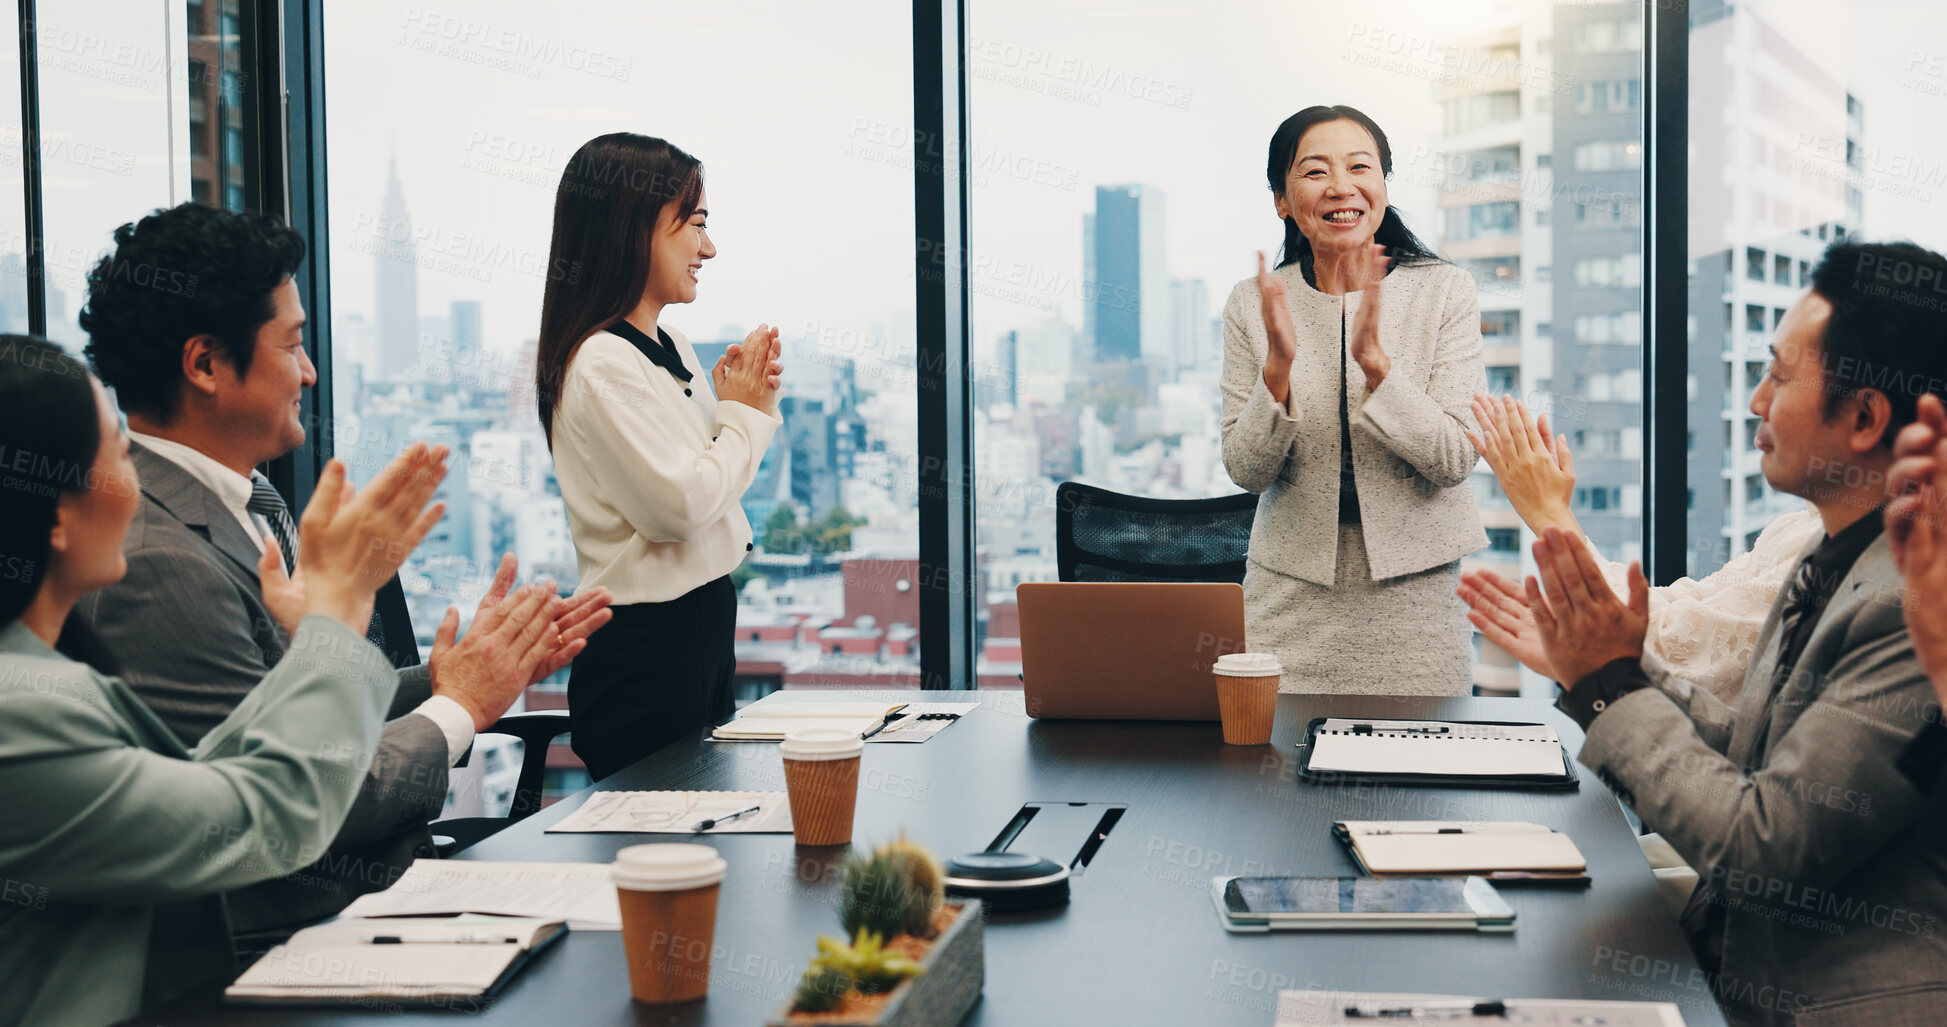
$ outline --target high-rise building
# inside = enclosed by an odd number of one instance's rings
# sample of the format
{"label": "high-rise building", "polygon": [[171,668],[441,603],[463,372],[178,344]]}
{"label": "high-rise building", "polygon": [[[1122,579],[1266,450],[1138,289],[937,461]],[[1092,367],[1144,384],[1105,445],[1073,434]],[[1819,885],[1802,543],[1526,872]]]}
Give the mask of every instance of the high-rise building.
{"label": "high-rise building", "polygon": [[1200,278],[1170,279],[1169,288],[1171,324],[1170,336],[1171,344],[1170,368],[1179,374],[1194,369],[1215,369],[1221,362],[1220,338],[1213,330],[1218,322],[1211,318],[1209,310],[1209,292],[1205,281]]}
{"label": "high-rise building", "polygon": [[1575,458],[1577,480],[1572,507],[1585,532],[1603,555],[1622,562],[1642,557],[1643,339],[1641,272],[1644,213],[1641,162],[1643,154],[1642,5],[1635,2],[1553,6],[1553,68],[1575,70],[1552,100],[1554,154],[1549,212],[1554,264],[1553,372],[1550,390],[1558,410],[1553,420],[1556,432],[1567,436]]}
{"label": "high-rise building", "polygon": [[[1514,394],[1543,409],[1553,361],[1550,350],[1552,242],[1545,219],[1526,211],[1546,212],[1552,176],[1551,116],[1517,71],[1538,66],[1551,26],[1547,5],[1531,0],[1504,1],[1489,23],[1451,41],[1460,67],[1481,69],[1478,74],[1446,76],[1433,90],[1442,107],[1444,131],[1430,167],[1396,167],[1396,175],[1426,176],[1438,183],[1438,211],[1407,212],[1439,242],[1444,255],[1473,275],[1479,304],[1487,389],[1494,394]],[[1519,580],[1524,526],[1503,495],[1489,466],[1478,463],[1471,481],[1490,546],[1462,562],[1465,569],[1483,568]],[[1483,692],[1512,693],[1521,687],[1520,667],[1511,656],[1481,637],[1474,667],[1474,681]]]}
{"label": "high-rise building", "polygon": [[408,376],[419,361],[419,319],[416,246],[397,171],[396,158],[391,161],[374,250],[374,266],[377,316],[376,320],[377,366],[371,369],[374,379],[395,380]]}
{"label": "high-rise building", "polygon": [[1160,369],[1171,365],[1162,192],[1154,187],[1128,184],[1096,187],[1096,212],[1085,220],[1085,272],[1084,297],[1096,362],[1147,362]]}
{"label": "high-rise building", "polygon": [[[1828,244],[1857,230],[1863,218],[1863,194],[1856,184],[1864,151],[1863,105],[1846,89],[1842,47],[1835,53],[1810,34],[1817,26],[1780,23],[1762,7],[1711,0],[1692,6],[1692,79],[1699,91],[1691,105],[1689,190],[1692,209],[1711,212],[1691,224],[1689,278],[1690,340],[1688,575],[1704,576],[1751,547],[1767,522],[1802,505],[1802,500],[1773,492],[1763,477],[1754,440],[1759,419],[1748,410],[1750,396],[1767,372],[1770,342],[1784,313],[1809,285],[1809,273]],[[1716,95],[1701,95],[1705,83]]]}
{"label": "high-rise building", "polygon": [[482,315],[482,304],[478,301],[455,301],[450,305],[449,329],[456,353],[467,352],[476,355],[483,342]]}

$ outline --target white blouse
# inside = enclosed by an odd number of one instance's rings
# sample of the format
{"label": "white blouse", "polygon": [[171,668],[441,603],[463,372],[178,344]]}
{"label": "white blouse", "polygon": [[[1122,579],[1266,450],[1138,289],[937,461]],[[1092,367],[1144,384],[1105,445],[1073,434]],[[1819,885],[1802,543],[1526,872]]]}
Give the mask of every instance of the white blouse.
{"label": "white blouse", "polygon": [[[1809,508],[1777,517],[1765,527],[1751,550],[1738,556],[1702,580],[1685,577],[1667,586],[1652,587],[1645,655],[1667,667],[1675,678],[1696,684],[1735,707],[1762,626],[1774,602],[1808,546],[1824,536],[1823,521]],[[1618,596],[1627,597],[1627,564],[1601,560],[1607,581]]]}
{"label": "white blouse", "polygon": [[569,362],[554,420],[553,457],[577,555],[581,591],[602,585],[612,592],[614,605],[670,601],[731,571],[744,560],[754,536],[741,504],[781,418],[738,402],[715,400],[709,376],[684,336],[664,325],[692,379],[686,384],[648,359],[626,339],[601,331],[582,343]]}

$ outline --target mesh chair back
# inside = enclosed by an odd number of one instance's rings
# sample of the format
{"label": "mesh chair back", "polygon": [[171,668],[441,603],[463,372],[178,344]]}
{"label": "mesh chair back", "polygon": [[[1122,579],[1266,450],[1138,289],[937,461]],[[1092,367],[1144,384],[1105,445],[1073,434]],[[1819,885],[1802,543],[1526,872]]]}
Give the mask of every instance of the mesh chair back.
{"label": "mesh chair back", "polygon": [[1242,582],[1258,496],[1248,493],[1205,499],[1169,500],[1132,496],[1071,481],[1058,486],[1056,521],[1058,574],[1061,581]]}

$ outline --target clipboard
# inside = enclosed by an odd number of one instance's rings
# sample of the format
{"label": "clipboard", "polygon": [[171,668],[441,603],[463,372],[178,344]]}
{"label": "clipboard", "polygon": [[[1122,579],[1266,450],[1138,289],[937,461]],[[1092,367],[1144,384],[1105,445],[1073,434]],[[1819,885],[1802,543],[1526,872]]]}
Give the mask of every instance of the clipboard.
{"label": "clipboard", "polygon": [[[1405,772],[1351,771],[1331,769],[1314,769],[1311,764],[1318,747],[1317,743],[1328,722],[1360,719],[1317,717],[1308,723],[1302,739],[1296,746],[1302,751],[1298,764],[1297,777],[1303,783],[1317,785],[1355,784],[1384,784],[1417,787],[1497,788],[1553,791],[1579,790],[1579,775],[1565,747],[1557,739],[1561,768],[1560,773],[1461,774]],[[1544,724],[1532,722],[1468,721],[1418,721],[1410,723],[1431,726],[1471,726],[1493,728],[1547,728]],[[1443,744],[1438,735],[1428,734],[1423,744],[1434,745]],[[1386,721],[1382,718],[1372,718],[1370,723],[1409,723]]]}

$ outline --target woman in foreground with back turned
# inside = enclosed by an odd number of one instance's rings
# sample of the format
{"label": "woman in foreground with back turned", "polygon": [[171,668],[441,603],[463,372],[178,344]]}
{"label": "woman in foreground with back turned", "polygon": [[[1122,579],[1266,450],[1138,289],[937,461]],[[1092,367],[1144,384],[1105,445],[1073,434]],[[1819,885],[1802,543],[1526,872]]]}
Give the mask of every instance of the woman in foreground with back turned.
{"label": "woman in foreground with back turned", "polygon": [[596,781],[733,711],[735,589],[729,576],[752,547],[752,531],[740,503],[781,420],[776,413],[780,370],[776,329],[761,325],[717,362],[707,388],[699,360],[685,336],[660,321],[665,307],[696,299],[698,270],[717,252],[708,238],[701,164],[665,140],[616,132],[587,142],[570,160],[558,189],[536,364],[538,412],[551,449],[577,555],[582,590],[604,585],[614,594],[613,619],[576,659],[569,682],[572,746]]}
{"label": "woman in foreground with back turned", "polygon": [[[299,523],[305,609],[286,654],[249,696],[190,751],[114,672],[112,661],[72,610],[82,595],[120,580],[127,568],[122,545],[141,498],[127,439],[102,388],[81,364],[44,339],[0,335],[0,429],[8,471],[0,479],[0,687],[0,877],[8,887],[0,922],[0,1025],[119,1022],[232,970],[231,940],[221,893],[291,873],[318,859],[338,831],[364,778],[398,679],[386,656],[364,638],[376,588],[387,581],[443,511],[427,504],[444,473],[444,449],[415,444],[356,495],[337,460],[329,462]],[[536,588],[518,600],[536,607],[547,598]],[[533,642],[557,630],[537,619]]]}
{"label": "woman in foreground with back turned", "polygon": [[1387,200],[1392,154],[1384,131],[1354,108],[1314,106],[1287,118],[1271,140],[1267,177],[1285,233],[1280,264],[1236,285],[1225,307],[1222,442],[1226,469],[1239,487],[1260,494],[1244,580],[1249,649],[1277,654],[1284,667],[1283,691],[1461,695],[1471,692],[1471,633],[1454,595],[1460,558],[1488,544],[1466,480],[1478,456],[1466,438],[1471,398],[1484,386],[1478,306],[1470,274],[1437,258],[1406,226]]}

